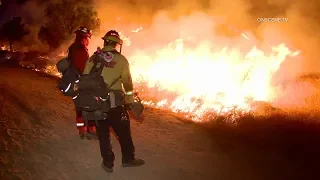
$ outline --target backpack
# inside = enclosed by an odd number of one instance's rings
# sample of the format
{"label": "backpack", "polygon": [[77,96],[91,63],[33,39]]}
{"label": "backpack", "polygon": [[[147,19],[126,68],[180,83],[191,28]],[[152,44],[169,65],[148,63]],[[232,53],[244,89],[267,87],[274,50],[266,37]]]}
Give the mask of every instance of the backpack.
{"label": "backpack", "polygon": [[81,110],[84,120],[103,120],[107,118],[107,113],[112,107],[108,93],[112,91],[110,88],[122,77],[120,76],[116,79],[108,86],[104,81],[104,79],[101,75],[105,64],[105,60],[99,56],[100,51],[95,53],[94,62],[93,66],[88,74],[79,75],[68,58],[64,58],[57,63],[57,68],[59,71],[58,64],[65,68],[67,63],[67,69],[62,68],[60,69],[64,70],[62,78],[58,85],[58,87],[62,93],[66,96],[72,97],[74,103],[77,109]]}
{"label": "backpack", "polygon": [[57,88],[61,91],[64,96],[74,97],[77,93],[73,88],[75,84],[79,79],[80,75],[71,63],[69,59],[67,58],[62,58],[56,65],[57,69],[61,74],[62,72],[62,77],[59,82],[57,86]]}
{"label": "backpack", "polygon": [[85,74],[79,77],[79,79],[75,84],[77,95],[72,98],[76,108],[80,109],[84,118],[88,120],[101,120],[107,118],[106,114],[109,110],[108,102],[108,90],[107,85],[104,81],[104,79],[101,75],[104,66],[104,62],[100,58],[96,58],[93,66],[89,73],[90,74]]}
{"label": "backpack", "polygon": [[[104,120],[108,117],[107,114],[111,108],[115,107],[114,100],[118,93],[123,94],[122,90],[119,92],[111,90],[111,87],[116,84],[116,82],[122,77],[120,76],[117,78],[109,85],[105,83],[103,76],[101,76],[106,61],[105,57],[105,53],[101,52],[99,47],[93,58],[94,64],[89,73],[90,74],[84,74],[79,76],[79,80],[75,82],[75,87],[77,87],[73,89],[77,92],[77,95],[72,98],[74,103],[76,107],[82,111],[82,115],[85,120]],[[115,103],[119,106],[120,104]]]}
{"label": "backpack", "polygon": [[63,58],[57,62],[56,67],[58,71],[62,74],[62,77],[57,86],[64,96],[68,96],[73,97],[78,93],[73,89],[74,85],[79,79],[80,75],[79,73],[73,65],[71,61],[71,54],[70,52],[74,49],[78,48],[82,48],[83,47],[79,44],[73,44],[69,47],[68,52],[68,56]]}

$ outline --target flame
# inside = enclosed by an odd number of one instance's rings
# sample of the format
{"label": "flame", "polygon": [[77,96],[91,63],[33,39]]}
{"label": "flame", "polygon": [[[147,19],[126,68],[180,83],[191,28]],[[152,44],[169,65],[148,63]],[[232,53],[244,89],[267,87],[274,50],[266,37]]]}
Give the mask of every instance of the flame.
{"label": "flame", "polygon": [[56,56],[58,57],[65,57],[69,54],[65,51],[63,51]]}
{"label": "flame", "polygon": [[0,49],[1,51],[5,51],[10,50],[10,47],[5,45],[0,44]]}
{"label": "flame", "polygon": [[[296,56],[300,52],[293,52],[283,43],[272,48],[272,53],[267,55],[256,47],[254,47],[247,53],[243,55],[241,51],[224,47],[220,49],[213,49],[209,42],[200,43],[196,48],[190,49],[186,48],[183,40],[179,39],[170,44],[166,47],[157,51],[157,55],[153,56],[149,56],[143,53],[128,58],[135,62],[131,66],[134,81],[139,87],[139,83],[147,83],[147,89],[157,88],[158,92],[153,95],[158,96],[156,102],[146,101],[144,103],[160,108],[166,108],[176,112],[180,112],[192,114],[194,120],[199,120],[203,118],[205,114],[211,111],[223,113],[227,113],[236,107],[244,111],[250,111],[249,101],[272,101],[272,88],[270,84],[273,73],[277,71],[281,63],[289,56]],[[170,93],[175,94],[175,97],[169,100],[167,97]],[[140,77],[144,77],[142,81]]]}
{"label": "flame", "polygon": [[[207,114],[231,116],[234,120],[236,117],[251,111],[251,103],[258,101],[272,102],[276,96],[271,83],[272,78],[274,74],[279,68],[282,62],[290,57],[299,55],[302,52],[291,50],[284,42],[271,47],[271,52],[267,52],[253,44],[249,50],[244,50],[239,47],[230,45],[222,42],[211,40],[200,40],[195,36],[188,35],[184,38],[178,38],[159,48],[153,51],[142,49],[135,47],[137,42],[132,37],[136,34],[143,33],[144,28],[140,27],[129,30],[120,32],[125,46],[132,50],[125,54],[130,63],[131,71],[135,87],[140,94],[144,104],[157,108],[165,109],[177,113],[181,113],[195,121],[203,121],[209,118]],[[247,46],[252,44],[252,37],[244,33],[239,33],[241,42]],[[59,76],[54,67],[48,67],[49,73]],[[98,43],[91,45],[95,49],[98,45]],[[99,42],[94,40],[94,36],[92,42]],[[251,43],[246,43],[241,41],[246,41]]]}
{"label": "flame", "polygon": [[143,28],[144,27],[140,27],[132,30],[130,31],[136,33],[142,30]]}

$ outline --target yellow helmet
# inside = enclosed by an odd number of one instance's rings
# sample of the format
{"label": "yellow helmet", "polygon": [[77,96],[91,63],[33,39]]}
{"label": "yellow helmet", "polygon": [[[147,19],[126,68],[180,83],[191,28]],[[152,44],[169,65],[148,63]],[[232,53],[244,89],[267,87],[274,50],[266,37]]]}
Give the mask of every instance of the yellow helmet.
{"label": "yellow helmet", "polygon": [[118,32],[114,30],[111,30],[107,32],[104,37],[101,38],[105,41],[113,41],[121,45],[123,44],[123,41],[122,41]]}

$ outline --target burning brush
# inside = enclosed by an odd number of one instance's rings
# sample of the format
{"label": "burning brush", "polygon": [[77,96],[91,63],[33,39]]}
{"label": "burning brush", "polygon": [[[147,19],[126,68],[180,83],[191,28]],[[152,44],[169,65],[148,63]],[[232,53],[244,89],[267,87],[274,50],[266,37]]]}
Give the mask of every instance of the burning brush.
{"label": "burning brush", "polygon": [[[129,46],[126,56],[130,63],[130,69],[135,88],[139,90],[139,95],[143,101],[136,99],[141,104],[155,108],[164,109],[183,116],[194,121],[200,122],[219,119],[223,116],[223,121],[231,123],[236,123],[238,119],[253,112],[252,103],[257,101],[266,102],[272,102],[276,96],[274,88],[271,83],[274,73],[278,71],[282,63],[290,57],[298,56],[299,52],[293,51],[284,43],[271,47],[268,53],[254,45],[253,38],[248,38],[248,35],[242,34],[238,42],[224,38],[215,36],[211,36],[205,32],[192,34],[191,29],[189,34],[184,37],[179,37],[175,39],[170,39],[169,44],[162,44],[165,38],[161,36],[157,45],[157,36],[152,37],[152,47],[140,47],[136,45],[134,40],[136,35],[140,40],[147,30],[140,28],[141,29],[127,30],[124,32],[132,33],[125,36],[124,45]],[[59,77],[59,74],[54,67],[48,66],[44,71]],[[100,40],[100,36],[98,36],[99,40],[95,41],[94,36],[91,42],[97,42],[91,44],[94,50],[99,46]],[[234,44],[242,45],[240,47]],[[188,21],[187,17],[184,21]]]}

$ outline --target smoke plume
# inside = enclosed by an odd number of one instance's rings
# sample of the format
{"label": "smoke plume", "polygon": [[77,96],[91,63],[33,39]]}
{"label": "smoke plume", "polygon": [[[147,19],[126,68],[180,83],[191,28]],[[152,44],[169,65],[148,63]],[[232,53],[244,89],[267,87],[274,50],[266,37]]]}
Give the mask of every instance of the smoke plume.
{"label": "smoke plume", "polygon": [[30,0],[32,1],[27,1],[21,8],[20,12],[23,19],[27,25],[28,31],[29,29],[29,34],[25,36],[22,40],[22,45],[26,46],[28,51],[41,51],[45,52],[49,50],[49,46],[41,42],[38,38],[38,34],[40,27],[44,24],[45,20],[45,12],[46,4],[37,2],[38,1]]}
{"label": "smoke plume", "polygon": [[[240,37],[240,32],[247,32],[256,44],[265,47],[275,45],[285,42],[288,46],[294,50],[301,50],[302,52],[299,58],[289,59],[283,63],[278,73],[280,79],[292,78],[304,74],[320,72],[318,68],[320,62],[317,61],[317,53],[319,49],[319,35],[318,31],[319,27],[318,19],[319,2],[315,0],[304,3],[298,0],[262,0],[258,1],[248,0],[197,0],[183,1],[161,0],[157,1],[139,0],[125,0],[113,1],[95,0],[96,8],[102,21],[100,32],[96,32],[96,36],[101,36],[110,29],[115,29],[126,32],[130,34],[129,29],[137,28],[143,26],[144,28],[138,38],[132,43],[137,47],[141,48],[140,44],[151,44],[155,46],[176,36],[176,38],[185,34],[205,36],[212,40],[216,39],[219,32],[220,26],[226,27],[221,31],[231,31]],[[256,18],[274,18],[272,17],[288,18],[288,22],[258,22]],[[102,44],[101,39],[96,39],[92,44]],[[218,36],[227,36],[228,32],[225,32]]]}
{"label": "smoke plume", "polygon": [[[153,50],[176,38],[185,38],[188,36],[200,36],[199,42],[205,38],[209,40],[216,41],[220,38],[224,38],[228,39],[227,44],[239,44],[238,39],[242,31],[251,38],[252,43],[262,47],[265,47],[285,42],[290,48],[303,51],[299,58],[289,59],[283,63],[278,73],[278,78],[283,79],[292,78],[304,74],[315,73],[319,73],[318,67],[320,63],[317,59],[317,53],[319,50],[319,17],[318,12],[320,8],[319,0],[311,0],[306,3],[296,0],[262,0],[258,1],[248,0],[194,0],[186,1],[160,0],[156,1],[142,0],[120,0],[116,1],[106,0],[94,0],[96,9],[101,20],[101,26],[100,30],[96,32],[91,44],[91,53],[96,45],[102,45],[101,37],[110,29],[115,29],[121,31],[125,35],[130,36],[132,46],[124,49],[127,54],[135,50],[143,48]],[[46,6],[46,1],[40,2],[36,0],[31,0],[22,6],[20,11],[29,27],[32,32],[23,40],[24,44],[28,44],[30,49],[42,49],[47,47],[38,41],[37,35],[39,28],[45,21],[44,10]],[[288,22],[266,22],[262,23],[257,21],[257,18],[264,18],[267,17],[275,17],[288,18]],[[135,34],[131,31],[140,27],[144,27],[141,31]]]}

